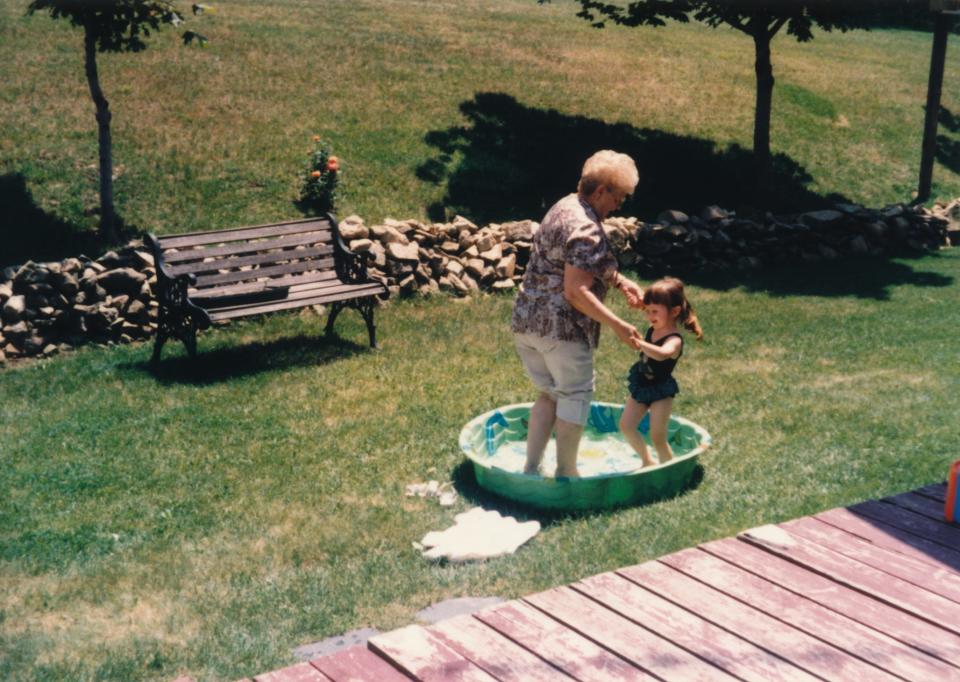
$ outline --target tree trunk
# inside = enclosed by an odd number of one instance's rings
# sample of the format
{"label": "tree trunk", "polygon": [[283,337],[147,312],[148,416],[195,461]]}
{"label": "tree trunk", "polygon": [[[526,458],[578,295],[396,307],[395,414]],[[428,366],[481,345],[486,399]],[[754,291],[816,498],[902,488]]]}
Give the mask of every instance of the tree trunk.
{"label": "tree trunk", "polygon": [[771,38],[763,26],[752,33],[755,45],[756,98],[753,147],[755,164],[760,178],[769,169],[771,157],[770,146],[770,125],[774,79],[771,61],[770,42]]}
{"label": "tree trunk", "polygon": [[109,109],[109,104],[102,91],[99,82],[96,59],[96,45],[93,33],[88,29],[85,34],[85,69],[91,95],[96,107],[96,118],[98,125],[100,196],[100,239],[110,245],[118,240],[115,223],[115,215],[113,201],[113,183],[112,144],[110,124],[112,115]]}
{"label": "tree trunk", "polygon": [[916,203],[926,202],[930,198],[932,187],[932,177],[937,145],[937,131],[948,37],[952,19],[941,11],[936,17],[930,64],[923,140],[918,188]]}

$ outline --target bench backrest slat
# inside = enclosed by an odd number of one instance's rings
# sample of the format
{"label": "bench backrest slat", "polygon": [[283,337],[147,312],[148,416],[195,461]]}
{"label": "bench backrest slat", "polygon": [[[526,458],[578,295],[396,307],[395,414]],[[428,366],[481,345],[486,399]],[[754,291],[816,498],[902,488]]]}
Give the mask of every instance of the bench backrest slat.
{"label": "bench backrest slat", "polygon": [[226,242],[301,233],[320,230],[328,230],[332,227],[327,219],[308,219],[306,220],[261,226],[257,226],[210,232],[203,232],[169,236],[158,238],[162,249],[191,247],[210,244],[218,244]]}
{"label": "bench backrest slat", "polygon": [[[282,248],[287,248],[299,245],[326,243],[332,243],[332,232],[328,230],[319,230],[306,233],[284,236],[274,239],[266,239],[258,241],[247,241],[235,242],[219,246],[209,246],[205,248],[191,248],[180,251],[168,251],[164,253],[164,259],[169,264],[193,261],[209,257],[218,257],[260,252],[271,249]],[[161,245],[164,249],[168,248],[161,240]]]}
{"label": "bench backrest slat", "polygon": [[339,282],[336,273],[330,270],[290,275],[264,282],[262,281],[231,284],[199,290],[193,288],[189,288],[189,296],[206,299],[220,297],[233,297],[248,294],[258,293],[266,290],[268,286],[273,287],[289,287],[290,293],[304,288],[308,288],[326,282]]}
{"label": "bench backrest slat", "polygon": [[195,261],[179,265],[173,265],[169,269],[174,276],[187,273],[215,272],[224,269],[233,269],[245,266],[272,263],[276,264],[286,261],[297,260],[332,254],[333,249],[332,245],[321,245],[310,248],[290,249],[275,251],[247,256],[216,259],[208,261]]}
{"label": "bench backrest slat", "polygon": [[196,287],[200,289],[223,284],[296,273],[329,269],[334,268],[334,259],[330,257],[316,260],[305,260],[279,265],[265,267],[243,271],[237,271],[213,275],[201,275],[197,277]]}

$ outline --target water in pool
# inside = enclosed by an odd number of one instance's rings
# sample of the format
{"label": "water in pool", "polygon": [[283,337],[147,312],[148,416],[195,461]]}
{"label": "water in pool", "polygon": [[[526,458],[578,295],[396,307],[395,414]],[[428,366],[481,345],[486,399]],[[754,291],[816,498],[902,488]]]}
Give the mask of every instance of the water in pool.
{"label": "water in pool", "polygon": [[[585,432],[578,451],[577,465],[581,477],[630,472],[642,468],[642,460],[625,441],[617,435],[605,434],[593,434]],[[526,457],[526,442],[521,440],[505,440],[499,444],[488,460],[489,464],[509,472],[522,473]],[[547,477],[552,476],[556,468],[556,446],[555,439],[551,438],[545,450],[542,470]]]}

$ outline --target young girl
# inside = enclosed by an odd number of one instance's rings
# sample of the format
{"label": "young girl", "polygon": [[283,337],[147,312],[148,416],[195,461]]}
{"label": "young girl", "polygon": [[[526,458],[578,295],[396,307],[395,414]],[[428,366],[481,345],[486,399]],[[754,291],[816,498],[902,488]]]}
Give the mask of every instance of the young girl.
{"label": "young girl", "polygon": [[642,458],[644,466],[654,465],[643,436],[638,431],[639,423],[649,410],[650,416],[650,435],[661,464],[672,459],[672,452],[667,441],[667,426],[672,407],[673,397],[680,392],[672,372],[683,351],[683,339],[676,325],[681,324],[701,339],[703,335],[696,315],[686,298],[682,282],[674,278],[665,278],[655,282],[644,291],[643,301],[647,319],[650,325],[640,347],[641,353],[640,360],[631,367],[628,380],[630,396],[627,400],[619,425],[625,439]]}

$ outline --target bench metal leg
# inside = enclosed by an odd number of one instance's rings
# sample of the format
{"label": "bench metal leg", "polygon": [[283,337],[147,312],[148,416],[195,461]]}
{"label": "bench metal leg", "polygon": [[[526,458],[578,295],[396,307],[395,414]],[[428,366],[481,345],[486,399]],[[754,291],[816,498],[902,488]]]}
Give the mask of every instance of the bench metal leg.
{"label": "bench metal leg", "polygon": [[153,353],[151,359],[151,365],[156,367],[159,363],[163,346],[168,339],[168,334],[162,328],[158,328],[156,335]]}
{"label": "bench metal leg", "polygon": [[375,306],[372,301],[368,300],[358,304],[357,308],[366,323],[371,348],[379,348],[376,341],[376,333],[374,319],[374,310]]}
{"label": "bench metal leg", "polygon": [[340,312],[344,308],[344,303],[340,301],[332,302],[331,308],[325,328],[325,334],[328,335],[333,334],[335,321]]}

